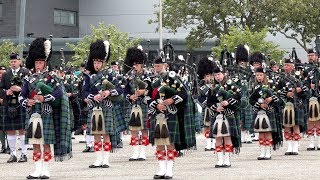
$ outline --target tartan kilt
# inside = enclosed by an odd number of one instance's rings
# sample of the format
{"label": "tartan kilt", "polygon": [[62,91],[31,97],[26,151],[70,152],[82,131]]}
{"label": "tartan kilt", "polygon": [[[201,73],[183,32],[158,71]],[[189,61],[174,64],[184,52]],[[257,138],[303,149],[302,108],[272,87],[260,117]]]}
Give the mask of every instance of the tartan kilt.
{"label": "tartan kilt", "polygon": [[[40,103],[36,103],[36,105],[32,107],[30,113],[27,113],[27,118],[28,120],[26,122],[25,129],[27,129],[30,121],[30,118],[33,113],[37,113],[41,114],[41,116],[43,123],[43,134],[44,144],[55,144],[56,142],[55,135],[56,131],[55,133],[54,121],[59,122],[60,116],[60,109],[54,109],[52,106],[53,110],[52,113],[48,114],[42,114],[42,108]],[[26,136],[26,144],[29,144],[28,139]]]}
{"label": "tartan kilt", "polygon": [[6,131],[9,130],[20,130],[25,128],[26,115],[26,111],[25,108],[24,108],[19,105],[17,108],[18,115],[14,118],[10,118],[8,115],[8,106],[2,106],[4,112],[2,113],[3,119],[1,122],[0,127],[2,127],[2,130]]}
{"label": "tartan kilt", "polygon": [[252,111],[252,107],[253,106],[249,105],[245,108],[240,110],[239,113],[240,116],[239,119],[242,123],[242,127],[245,131],[246,130],[250,132],[253,132],[253,127],[252,125],[254,120],[252,115],[253,109]]}
{"label": "tartan kilt", "polygon": [[[237,120],[234,114],[227,116],[226,118],[229,124],[229,128],[230,136],[236,137],[240,137],[239,131],[240,133],[240,128],[237,122]],[[216,118],[216,116],[219,114],[214,114],[214,118],[213,116],[210,127],[210,132],[209,136],[212,138],[214,138],[213,133],[213,128],[212,128],[215,122]]]}
{"label": "tartan kilt", "polygon": [[[104,113],[105,126],[106,134],[113,135],[119,134],[118,133],[126,130],[126,124],[122,114],[121,104],[119,103],[113,103],[111,108],[106,107],[102,107],[103,115]],[[89,110],[87,121],[87,126],[90,131],[91,131],[92,122],[91,121],[91,117],[93,112],[92,108],[91,110]]]}
{"label": "tartan kilt", "polygon": [[[137,105],[140,105],[142,112],[143,125],[144,129],[142,130],[148,130],[147,125],[148,109],[148,105],[144,104],[140,98],[139,99],[137,102]],[[126,110],[127,110],[125,114],[126,114],[126,120],[127,126],[130,120],[130,118],[132,107],[135,105],[130,103],[129,103],[126,105],[128,105]]]}
{"label": "tartan kilt", "polygon": [[[170,143],[173,144],[180,144],[180,136],[179,127],[178,118],[177,114],[169,114],[165,116],[169,119],[167,119],[168,131],[169,129]],[[149,136],[149,140],[152,145],[154,145],[154,133],[156,122],[156,118],[155,118],[157,114],[155,114],[150,117],[150,123]]]}
{"label": "tartan kilt", "polygon": [[87,123],[88,119],[89,115],[88,117],[89,112],[88,107],[83,107],[80,111],[80,116],[79,117],[81,126],[82,125],[83,125]]}
{"label": "tartan kilt", "polygon": [[300,126],[300,132],[304,132],[307,128],[307,124],[305,116],[307,115],[305,111],[305,106],[302,104],[294,104],[295,118],[295,124]]}
{"label": "tartan kilt", "polygon": [[[275,110],[273,109],[269,111],[266,111],[266,113],[269,119],[271,127],[271,131],[269,132],[276,132],[278,131],[277,128],[278,125],[277,124]],[[253,120],[252,124],[252,128],[254,125],[254,121],[256,120]],[[256,111],[254,115],[256,118],[257,114]]]}

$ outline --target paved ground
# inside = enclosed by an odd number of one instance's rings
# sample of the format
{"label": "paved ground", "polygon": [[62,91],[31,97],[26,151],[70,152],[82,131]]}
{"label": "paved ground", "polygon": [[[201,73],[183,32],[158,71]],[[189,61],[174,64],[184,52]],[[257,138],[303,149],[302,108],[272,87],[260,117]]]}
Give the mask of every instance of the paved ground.
{"label": "paved ground", "polygon": [[[302,139],[300,147],[300,154],[297,156],[284,156],[285,147],[273,153],[272,160],[268,161],[259,161],[255,158],[259,155],[257,142],[250,144],[244,144],[239,155],[232,155],[232,167],[224,169],[217,169],[213,167],[217,160],[213,152],[204,152],[204,137],[200,134],[197,138],[198,146],[198,150],[187,154],[183,157],[176,159],[174,170],[174,179],[225,179],[315,179],[319,179],[320,175],[319,167],[320,165],[320,151],[314,151],[310,152],[305,150],[308,144],[307,139]],[[129,136],[124,136],[124,148],[119,150],[117,153],[111,154],[111,167],[108,169],[89,169],[88,167],[95,159],[94,153],[84,153],[80,152],[84,149],[85,144],[79,144],[79,140],[83,138],[82,136],[76,136],[76,140],[73,140],[74,158],[66,162],[59,163],[55,161],[51,163],[51,179],[107,179],[111,180],[136,179],[152,179],[153,175],[157,170],[157,163],[154,155],[154,147],[149,146],[147,150],[147,160],[140,162],[129,162],[128,159],[131,154],[131,150],[129,147]],[[30,162],[19,164],[7,164],[6,160],[10,157],[6,154],[0,154],[0,179],[24,179],[29,173],[33,171],[34,167],[31,157],[32,152],[30,150],[28,156]]]}

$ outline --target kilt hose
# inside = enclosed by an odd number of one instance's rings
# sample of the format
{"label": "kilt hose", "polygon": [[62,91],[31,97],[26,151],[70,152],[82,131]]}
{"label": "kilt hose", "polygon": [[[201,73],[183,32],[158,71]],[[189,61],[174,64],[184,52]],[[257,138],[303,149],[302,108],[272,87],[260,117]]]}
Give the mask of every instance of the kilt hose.
{"label": "kilt hose", "polygon": [[26,110],[22,107],[20,106],[21,105],[17,106],[17,116],[13,118],[11,118],[8,114],[8,106],[0,106],[1,117],[0,122],[0,130],[6,131],[11,130],[18,130],[25,129],[26,115]]}

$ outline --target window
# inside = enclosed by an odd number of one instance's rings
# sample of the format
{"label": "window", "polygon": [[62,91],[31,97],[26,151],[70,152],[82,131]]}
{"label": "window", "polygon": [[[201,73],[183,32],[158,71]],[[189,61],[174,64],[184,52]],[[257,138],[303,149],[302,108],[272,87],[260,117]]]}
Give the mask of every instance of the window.
{"label": "window", "polygon": [[54,12],[54,22],[55,24],[66,25],[75,26],[76,24],[76,12],[71,11],[61,10],[55,9]]}
{"label": "window", "polygon": [[4,4],[0,3],[0,20],[2,20],[3,16],[3,5]]}

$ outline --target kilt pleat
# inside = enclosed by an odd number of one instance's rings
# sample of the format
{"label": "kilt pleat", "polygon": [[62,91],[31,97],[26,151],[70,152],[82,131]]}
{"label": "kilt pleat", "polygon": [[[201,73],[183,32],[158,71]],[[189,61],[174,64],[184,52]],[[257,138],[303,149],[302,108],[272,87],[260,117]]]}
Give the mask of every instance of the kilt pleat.
{"label": "kilt pleat", "polygon": [[[143,124],[144,130],[147,130],[148,129],[147,126],[148,109],[148,106],[145,104],[141,102],[143,101],[139,98],[139,100],[137,100],[137,106],[138,104],[141,108],[142,112]],[[133,104],[132,104],[127,101],[127,103],[125,103],[127,106],[126,111],[125,115],[126,113],[125,120],[127,124],[128,124],[130,120],[131,111],[133,106],[135,105]]]}
{"label": "kilt pleat", "polygon": [[14,118],[10,118],[8,115],[8,106],[1,106],[2,108],[2,114],[1,112],[2,118],[0,126],[1,127],[3,128],[1,129],[5,131],[10,130],[20,130],[25,128],[26,114],[26,110],[20,106],[17,107],[17,109],[18,115]]}
{"label": "kilt pleat", "polygon": [[[167,119],[168,130],[169,130],[170,143],[179,144],[180,144],[180,138],[179,127],[178,118],[176,114],[169,114],[165,116],[169,119]],[[154,133],[156,122],[156,114],[154,115],[152,115],[150,119],[150,127],[149,140],[151,144],[154,144]]]}
{"label": "kilt pleat", "polygon": [[[54,121],[56,121],[58,122],[60,118],[60,108],[59,110],[53,109],[52,113],[48,114],[42,114],[42,108],[40,103],[37,103],[36,105],[32,107],[31,111],[27,115],[27,121],[25,128],[27,128],[29,124],[31,115],[34,113],[38,113],[42,115],[41,116],[43,123],[43,132],[44,144],[55,144],[56,142],[55,133],[61,133],[59,132],[55,132],[55,126]],[[26,136],[26,142],[28,145],[28,139]]]}

